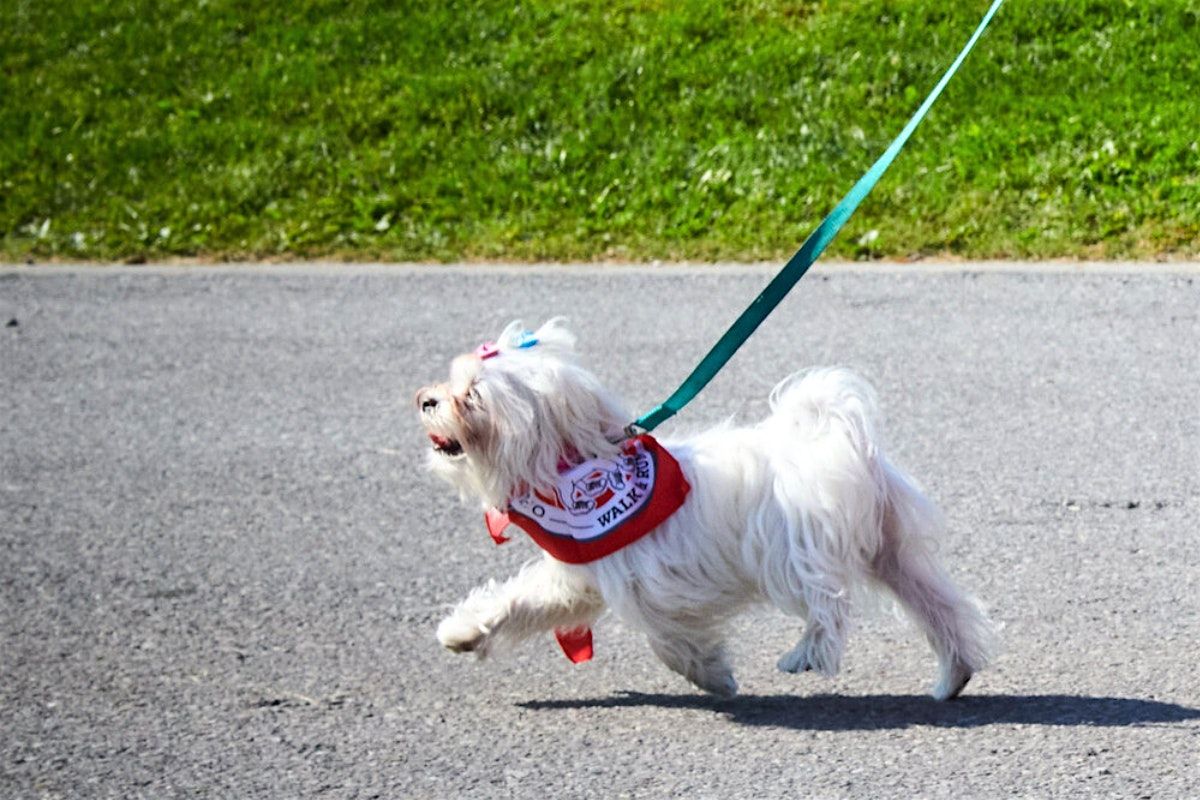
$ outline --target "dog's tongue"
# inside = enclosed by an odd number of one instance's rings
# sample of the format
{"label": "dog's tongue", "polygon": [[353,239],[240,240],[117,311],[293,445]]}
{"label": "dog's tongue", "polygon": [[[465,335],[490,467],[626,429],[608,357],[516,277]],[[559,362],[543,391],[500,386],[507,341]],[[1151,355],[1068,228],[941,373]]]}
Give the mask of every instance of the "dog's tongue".
{"label": "dog's tongue", "polygon": [[451,440],[445,437],[430,432],[428,435],[434,446],[443,449],[449,447],[451,443]]}

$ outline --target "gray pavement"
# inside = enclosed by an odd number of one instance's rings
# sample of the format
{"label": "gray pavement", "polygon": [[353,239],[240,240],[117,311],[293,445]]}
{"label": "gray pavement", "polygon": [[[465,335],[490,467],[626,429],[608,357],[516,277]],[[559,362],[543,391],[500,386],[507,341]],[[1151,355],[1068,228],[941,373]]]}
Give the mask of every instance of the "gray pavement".
{"label": "gray pavement", "polygon": [[571,317],[587,361],[640,412],[664,397],[769,277],[764,267],[684,268],[15,268],[0,273],[0,798],[327,797],[1180,797],[1200,795],[1200,421],[1200,271],[1194,265],[1002,267],[968,265],[867,269],[824,265],[808,276],[710,388],[663,433],[762,415],[771,385],[808,364],[850,363],[878,386],[895,454],[939,500],[950,522],[944,557],[1003,627],[1004,654],[954,704],[927,700],[934,662],[915,632],[883,610],[865,610],[838,679],[778,674],[772,665],[798,635],[797,625],[766,609],[743,618],[731,635],[743,696],[728,702],[706,698],[658,664],[638,637],[611,618],[597,628],[595,661],[572,667],[548,637],[506,660],[481,664],[440,651],[432,630],[449,605],[479,580],[506,575],[535,553],[526,540],[495,549],[478,516],[421,469],[425,444],[408,405],[412,389],[443,374],[447,360],[518,318]]}

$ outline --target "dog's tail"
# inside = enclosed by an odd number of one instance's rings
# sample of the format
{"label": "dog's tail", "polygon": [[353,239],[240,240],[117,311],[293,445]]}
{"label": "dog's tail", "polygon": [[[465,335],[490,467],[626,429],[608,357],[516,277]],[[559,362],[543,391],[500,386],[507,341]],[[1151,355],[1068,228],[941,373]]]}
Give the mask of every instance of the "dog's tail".
{"label": "dog's tail", "polygon": [[882,502],[887,493],[888,479],[881,453],[880,425],[875,392],[865,380],[846,368],[815,368],[792,375],[777,385],[770,395],[771,414],[762,425],[767,434],[772,458],[783,468],[775,470],[779,483],[775,492],[793,508],[820,509],[830,518],[815,521],[828,532],[854,532],[854,537],[836,536],[838,547],[852,549],[838,554],[849,564],[878,549]]}
{"label": "dog's tail", "polygon": [[[790,516],[804,510],[805,519],[789,518],[786,524],[798,540],[809,574],[798,574],[803,582],[825,579],[831,593],[853,587],[858,576],[889,591],[924,631],[938,655],[942,669],[935,695],[943,698],[955,695],[972,673],[985,665],[993,648],[993,629],[976,602],[959,590],[935,556],[936,540],[943,524],[939,512],[911,478],[888,460],[883,450],[880,417],[874,391],[865,380],[845,368],[819,368],[796,374],[775,387],[770,399],[772,413],[764,423],[773,458],[778,464],[775,492]],[[837,575],[847,568],[858,575]]]}
{"label": "dog's tail", "polygon": [[767,424],[790,429],[793,435],[809,441],[838,429],[848,438],[854,450],[865,459],[875,456],[875,444],[878,440],[879,417],[875,392],[867,382],[849,369],[838,367],[809,369],[790,376],[775,386],[770,395],[771,416]]}

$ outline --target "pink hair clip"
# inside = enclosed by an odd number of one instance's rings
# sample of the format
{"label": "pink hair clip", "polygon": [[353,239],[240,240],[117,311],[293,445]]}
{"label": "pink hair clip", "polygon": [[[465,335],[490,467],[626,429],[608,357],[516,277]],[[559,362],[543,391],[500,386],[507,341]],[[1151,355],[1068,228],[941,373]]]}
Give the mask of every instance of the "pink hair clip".
{"label": "pink hair clip", "polygon": [[[479,345],[474,352],[482,361],[496,356],[501,352],[497,343],[492,341],[488,341]],[[536,345],[539,341],[531,331],[523,331],[513,344],[516,348],[523,349],[527,349]]]}

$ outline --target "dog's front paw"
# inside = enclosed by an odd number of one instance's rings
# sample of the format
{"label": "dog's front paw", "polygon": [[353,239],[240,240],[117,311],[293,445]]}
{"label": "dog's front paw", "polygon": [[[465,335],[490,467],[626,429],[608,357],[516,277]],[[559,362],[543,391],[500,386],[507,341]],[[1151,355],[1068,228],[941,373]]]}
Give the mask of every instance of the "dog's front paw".
{"label": "dog's front paw", "polygon": [[691,679],[696,686],[706,692],[720,699],[730,699],[736,696],[738,692],[738,683],[731,673],[727,671],[716,671],[709,673],[703,673],[691,676]]}
{"label": "dog's front paw", "polygon": [[455,614],[445,619],[439,624],[436,635],[440,644],[448,650],[458,653],[473,652],[481,659],[486,653],[486,645],[488,630],[476,621],[459,614]]}

